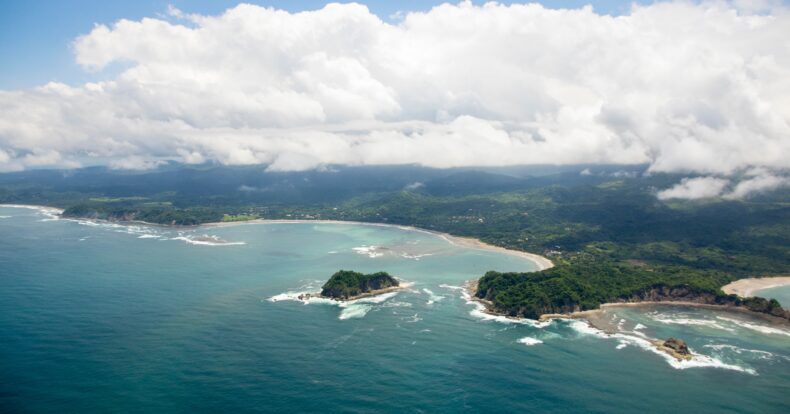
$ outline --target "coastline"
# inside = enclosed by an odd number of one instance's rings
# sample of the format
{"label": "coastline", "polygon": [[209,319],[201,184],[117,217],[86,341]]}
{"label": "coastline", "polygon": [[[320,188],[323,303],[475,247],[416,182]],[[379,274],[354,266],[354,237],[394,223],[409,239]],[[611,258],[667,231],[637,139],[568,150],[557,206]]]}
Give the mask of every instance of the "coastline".
{"label": "coastline", "polygon": [[667,306],[688,307],[722,311],[737,312],[764,321],[773,325],[779,325],[790,327],[790,321],[763,313],[753,311],[743,307],[700,303],[687,301],[655,301],[602,303],[598,309],[594,309],[567,313],[554,313],[540,315],[537,321],[527,318],[514,317],[495,311],[491,302],[475,296],[478,280],[471,280],[464,283],[464,288],[470,300],[480,304],[484,307],[483,312],[492,316],[504,317],[515,321],[522,320],[528,320],[538,322],[546,322],[556,319],[581,319],[587,322],[592,327],[609,334],[616,333],[606,322],[604,317],[606,310],[610,309],[636,307]]}
{"label": "coastline", "polygon": [[741,297],[750,297],[754,296],[754,292],[765,289],[782,286],[790,285],[790,276],[779,276],[775,277],[753,278],[739,279],[722,287],[721,290],[728,294],[735,294]]}
{"label": "coastline", "polygon": [[[459,236],[413,226],[382,223],[336,220],[284,219],[256,219],[247,221],[229,222],[212,222],[191,226],[172,226],[136,220],[129,223],[168,227],[177,227],[210,228],[257,224],[347,224],[395,228],[435,235],[454,245],[475,249],[496,252],[524,258],[536,264],[538,272],[555,266],[550,259],[537,254],[515,250],[489,244],[475,238]],[[585,319],[594,327],[602,329],[593,322],[609,308],[651,306],[684,306],[718,310],[733,311],[748,314],[770,322],[781,322],[787,324],[785,320],[735,306],[708,304],[684,301],[646,301],[644,302],[624,302],[604,303],[597,309],[573,312],[565,314],[542,314],[538,321],[547,321],[553,319]],[[758,290],[781,286],[790,285],[790,276],[780,276],[776,277],[738,279],[720,288],[727,294],[735,294],[742,297],[748,297]],[[478,280],[464,282],[464,288],[470,299],[484,306],[484,312],[490,315],[504,317],[515,320],[526,319],[506,315],[492,310],[492,303],[475,296]],[[60,215],[64,210],[60,208],[41,205],[19,204],[0,204],[1,207],[37,209]],[[389,288],[378,291],[369,292],[347,300],[354,300],[378,295],[401,289],[407,286]]]}
{"label": "coastline", "polygon": [[645,301],[643,302],[622,302],[604,303],[597,309],[574,312],[566,314],[545,314],[540,317],[539,321],[545,321],[553,319],[585,319],[592,326],[606,332],[610,331],[609,327],[601,322],[605,311],[609,309],[639,307],[662,306],[668,306],[687,307],[740,313],[776,325],[781,325],[790,327],[790,321],[774,316],[759,312],[756,312],[743,307],[723,305],[709,304],[685,301]]}
{"label": "coastline", "polygon": [[445,240],[454,245],[464,247],[480,250],[490,251],[519,257],[527,259],[536,264],[538,268],[534,271],[539,271],[548,269],[554,266],[553,262],[549,259],[538,254],[515,250],[489,244],[477,239],[469,237],[457,236],[442,232],[420,228],[415,226],[354,221],[332,220],[271,219],[256,219],[252,220],[233,222],[219,222],[205,223],[198,226],[201,227],[224,227],[240,225],[263,224],[303,224],[307,223],[316,224],[347,224],[371,226],[395,228],[435,235]]}
{"label": "coastline", "polygon": [[65,210],[57,207],[46,206],[42,205],[18,204],[4,204],[0,203],[0,207],[17,208],[21,208],[50,211],[54,213],[61,214]]}
{"label": "coastline", "polygon": [[[480,250],[490,251],[524,258],[536,264],[537,268],[535,271],[542,271],[555,266],[551,260],[543,256],[533,253],[509,249],[503,247],[492,245],[471,237],[455,236],[448,233],[425,229],[413,226],[382,223],[337,220],[283,219],[255,219],[253,220],[226,222],[212,222],[204,223],[194,226],[174,226],[137,220],[128,221],[130,223],[143,224],[153,226],[167,227],[206,228],[225,227],[241,225],[264,224],[346,224],[385,227],[396,228],[430,234],[440,237],[454,245]],[[0,204],[0,207],[39,209],[49,210],[60,215],[64,210],[59,208],[40,205],[14,204]],[[100,219],[85,219],[88,220],[109,221]]]}
{"label": "coastline", "polygon": [[414,283],[404,282],[400,284],[401,285],[388,287],[383,289],[373,290],[351,297],[344,299],[339,299],[318,294],[316,297],[332,300],[339,302],[351,302],[360,299],[377,296],[401,290],[407,289],[413,286]]}

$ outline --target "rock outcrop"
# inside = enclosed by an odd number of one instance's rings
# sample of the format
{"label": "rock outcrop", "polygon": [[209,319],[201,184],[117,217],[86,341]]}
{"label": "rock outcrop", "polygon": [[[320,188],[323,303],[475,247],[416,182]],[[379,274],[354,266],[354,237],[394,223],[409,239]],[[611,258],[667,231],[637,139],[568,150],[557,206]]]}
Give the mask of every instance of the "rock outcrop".
{"label": "rock outcrop", "polygon": [[667,353],[675,358],[679,360],[689,360],[693,357],[688,347],[684,341],[676,338],[671,337],[664,341],[657,341],[655,344],[657,348]]}
{"label": "rock outcrop", "polygon": [[371,293],[397,287],[399,286],[399,281],[385,272],[379,272],[371,274],[364,274],[352,271],[341,270],[335,273],[322,287],[321,296],[341,300],[351,300]]}

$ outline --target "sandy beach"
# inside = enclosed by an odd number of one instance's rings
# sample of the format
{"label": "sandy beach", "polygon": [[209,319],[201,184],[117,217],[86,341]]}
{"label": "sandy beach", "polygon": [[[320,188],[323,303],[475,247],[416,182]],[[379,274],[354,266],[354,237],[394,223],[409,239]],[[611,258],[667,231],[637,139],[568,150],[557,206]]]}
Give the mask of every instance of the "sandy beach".
{"label": "sandy beach", "polygon": [[[205,223],[197,226],[206,228],[258,224],[302,224],[306,223],[319,224],[347,224],[386,227],[390,227],[436,235],[455,245],[474,249],[491,251],[521,257],[534,262],[538,267],[537,271],[548,269],[555,265],[548,258],[532,253],[509,249],[488,244],[477,239],[468,237],[454,236],[447,233],[429,230],[411,226],[382,223],[376,223],[353,221],[331,220],[310,220],[288,219],[256,219],[246,221]],[[60,215],[64,210],[54,207],[31,205],[9,204],[0,204],[0,206],[9,207],[37,209],[44,209]],[[170,226],[140,221],[132,221],[132,223],[169,227]]]}
{"label": "sandy beach", "polygon": [[722,287],[722,291],[728,294],[735,294],[742,297],[749,297],[754,296],[754,292],[764,289],[786,285],[790,285],[790,276],[782,276],[778,277],[754,278],[741,279],[733,282]]}

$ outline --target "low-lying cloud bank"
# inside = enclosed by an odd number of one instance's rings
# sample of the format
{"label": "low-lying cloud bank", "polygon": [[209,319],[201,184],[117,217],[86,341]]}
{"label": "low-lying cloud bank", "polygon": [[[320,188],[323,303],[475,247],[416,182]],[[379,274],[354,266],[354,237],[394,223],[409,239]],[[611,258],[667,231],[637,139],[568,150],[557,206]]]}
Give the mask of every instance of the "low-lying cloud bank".
{"label": "low-lying cloud bank", "polygon": [[331,4],[318,11],[294,13],[242,4],[216,16],[188,15],[172,8],[168,17],[99,25],[73,42],[76,61],[88,71],[100,71],[119,62],[127,68],[111,80],[80,85],[52,83],[28,90],[0,91],[0,171],[10,171],[42,166],[67,167],[99,163],[125,169],[152,168],[166,158],[187,163],[268,164],[271,170],[304,170],[327,164],[367,165],[417,163],[432,167],[483,166],[541,163],[649,163],[651,172],[688,172],[712,176],[686,180],[659,197],[737,196],[785,185],[781,175],[761,174],[732,186],[728,177],[758,168],[776,171],[790,168],[790,54],[790,10],[780,3],[755,10],[742,7],[740,2],[696,2],[667,2],[633,8],[629,14],[617,17],[596,14],[591,8],[553,10],[537,5],[442,5],[428,12],[406,14],[398,24],[386,23],[359,4]]}
{"label": "low-lying cloud bank", "polygon": [[790,179],[785,175],[778,174],[762,169],[752,169],[737,179],[732,179],[710,176],[683,179],[681,182],[670,188],[658,192],[657,197],[662,200],[677,199],[690,199],[721,198],[733,200],[745,198],[761,194],[785,187],[790,187]]}

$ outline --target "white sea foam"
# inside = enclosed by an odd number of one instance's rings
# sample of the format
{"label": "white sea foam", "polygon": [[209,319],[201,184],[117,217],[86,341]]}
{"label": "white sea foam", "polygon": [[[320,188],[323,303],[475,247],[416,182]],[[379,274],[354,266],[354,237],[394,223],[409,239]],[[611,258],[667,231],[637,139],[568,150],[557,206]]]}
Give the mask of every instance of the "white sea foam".
{"label": "white sea foam", "polygon": [[454,290],[464,290],[464,287],[460,286],[449,285],[445,284],[440,284],[439,287]]}
{"label": "white sea foam", "polygon": [[376,246],[370,245],[372,246],[363,246],[351,248],[356,254],[366,255],[371,258],[375,258],[380,257],[384,255],[383,251],[382,253],[383,248]]}
{"label": "white sea foam", "polygon": [[429,299],[426,303],[429,305],[431,305],[444,299],[446,297],[438,295],[437,295],[432,291],[424,287],[423,292],[424,292],[429,295]]}
{"label": "white sea foam", "polygon": [[384,307],[389,307],[393,308],[400,307],[409,308],[413,306],[412,303],[399,301],[389,301],[382,305]]}
{"label": "white sea foam", "polygon": [[351,306],[345,307],[341,312],[339,316],[339,320],[344,320],[354,318],[362,318],[372,309],[372,305],[362,304],[356,304]]}
{"label": "white sea foam", "polygon": [[608,334],[593,327],[588,323],[577,320],[571,320],[568,325],[578,332],[587,335],[595,336],[601,338],[610,338],[618,340],[618,344],[617,349],[625,348],[625,346],[632,345],[661,356],[669,365],[676,369],[701,368],[705,367],[732,370],[747,373],[753,375],[758,375],[754,369],[732,364],[725,363],[718,359],[705,355],[697,354],[692,351],[692,358],[689,360],[678,360],[667,353],[659,349],[648,339],[623,333]]}
{"label": "white sea foam", "polygon": [[560,319],[568,322],[568,324],[572,329],[581,334],[595,336],[603,338],[610,337],[606,333],[594,327],[587,322],[582,320],[572,319]]}
{"label": "white sea foam", "polygon": [[731,332],[734,332],[734,329],[722,325],[715,320],[705,319],[697,319],[682,317],[673,317],[662,315],[654,314],[649,317],[654,320],[661,323],[666,324],[686,325],[701,326],[723,330]]}
{"label": "white sea foam", "polygon": [[144,234],[137,237],[140,239],[158,238],[162,237],[163,236],[152,234]]}
{"label": "white sea foam", "polygon": [[204,236],[180,236],[172,238],[171,240],[178,240],[183,241],[189,244],[195,245],[210,246],[226,246],[245,245],[245,242],[232,242],[224,240],[216,236],[202,235]]}
{"label": "white sea foam", "polygon": [[0,215],[0,219],[5,219],[10,218],[13,216],[4,215]]}
{"label": "white sea foam", "polygon": [[414,315],[408,317],[402,318],[401,319],[405,321],[407,323],[415,323],[423,320],[420,316],[419,318],[419,313],[415,313]]}
{"label": "white sea foam", "polygon": [[764,359],[768,360],[773,359],[775,355],[771,352],[753,349],[741,348],[733,345],[727,344],[708,344],[703,346],[704,348],[708,348],[712,349],[716,351],[723,351],[725,350],[739,355],[744,354],[750,354],[760,359]]}
{"label": "white sea foam", "polygon": [[[301,290],[299,291],[290,291],[273,296],[267,299],[269,302],[290,301],[297,301],[306,304],[320,304],[337,306],[342,309],[338,318],[341,320],[364,317],[367,313],[374,309],[374,305],[380,304],[400,293],[396,291],[349,301],[339,301],[327,298],[319,297],[315,290]],[[307,286],[312,285],[311,281]]]}
{"label": "white sea foam", "polygon": [[645,329],[646,327],[647,326],[640,324],[642,323],[637,323],[637,325],[632,329],[636,330]]}
{"label": "white sea foam", "polygon": [[736,319],[721,316],[717,316],[717,320],[718,319],[729,322],[740,327],[749,329],[758,332],[765,334],[774,335],[779,335],[790,336],[790,331],[784,329],[766,326],[747,322]]}
{"label": "white sea foam", "polygon": [[[481,320],[490,321],[507,324],[520,324],[532,326],[538,328],[544,328],[552,323],[552,319],[545,321],[540,321],[524,318],[515,318],[498,315],[494,315],[486,312],[486,307],[481,303],[472,299],[471,295],[465,289],[461,288],[461,298],[465,300],[466,304],[474,306],[474,309],[470,311],[470,315]],[[455,288],[445,285],[440,285],[450,288]]]}
{"label": "white sea foam", "polygon": [[433,255],[432,253],[418,254],[409,254],[404,252],[400,254],[401,257],[418,261],[423,257],[431,256]]}
{"label": "white sea foam", "polygon": [[[52,207],[30,205],[8,204],[0,204],[0,207],[17,208],[31,209],[36,210],[39,214],[43,215],[47,218],[40,221],[49,221],[58,220],[60,215],[64,210]],[[9,218],[12,216],[3,216],[3,218]]]}
{"label": "white sea foam", "polygon": [[530,337],[524,337],[517,340],[517,342],[528,346],[533,346],[538,344],[542,344],[543,342],[542,340]]}

